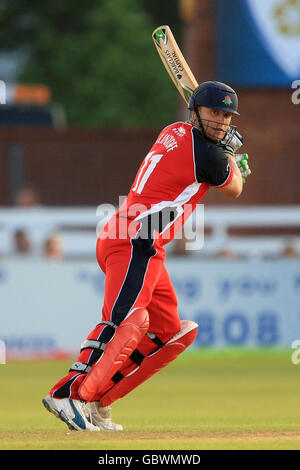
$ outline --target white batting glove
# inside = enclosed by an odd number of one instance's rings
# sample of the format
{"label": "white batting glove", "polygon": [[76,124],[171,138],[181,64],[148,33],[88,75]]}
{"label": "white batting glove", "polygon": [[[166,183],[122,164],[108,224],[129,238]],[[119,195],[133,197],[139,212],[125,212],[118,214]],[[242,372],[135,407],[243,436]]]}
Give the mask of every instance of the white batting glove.
{"label": "white batting glove", "polygon": [[251,171],[248,164],[248,154],[238,154],[234,155],[235,160],[240,171],[242,176],[243,183],[245,183],[246,178],[251,174]]}
{"label": "white batting glove", "polygon": [[225,136],[220,143],[223,148],[230,153],[233,154],[243,145],[243,138],[242,136],[237,130],[230,127]]}

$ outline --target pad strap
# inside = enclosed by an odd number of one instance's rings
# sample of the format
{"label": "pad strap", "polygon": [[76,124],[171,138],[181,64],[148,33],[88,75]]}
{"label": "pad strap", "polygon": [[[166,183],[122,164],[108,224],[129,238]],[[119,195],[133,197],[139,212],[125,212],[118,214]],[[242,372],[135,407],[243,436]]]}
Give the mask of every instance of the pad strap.
{"label": "pad strap", "polygon": [[[105,342],[101,342],[97,340],[91,340],[87,339],[82,343],[81,347],[80,352],[86,349],[91,349],[101,351],[103,352],[107,343]],[[98,325],[102,325],[103,324],[111,327],[114,329],[116,329],[118,325],[117,325],[110,321],[103,321],[98,324]]]}
{"label": "pad strap", "polygon": [[114,329],[117,328],[118,325],[110,321],[101,321],[98,325],[104,324],[110,326],[114,328]]}
{"label": "pad strap", "polygon": [[[144,355],[137,349],[135,349],[131,355],[128,357],[139,367],[144,359],[145,359],[145,355]],[[116,384],[125,377],[124,376],[120,371],[118,371],[113,375],[114,376],[110,379]]]}
{"label": "pad strap", "polygon": [[140,365],[144,359],[146,357],[137,349],[135,349],[131,355],[130,354],[129,358],[138,365]]}
{"label": "pad strap", "polygon": [[158,337],[154,334],[149,332],[148,334],[147,332],[147,335],[156,345],[160,347],[160,348],[164,346],[165,343],[162,341],[161,341],[159,337]]}
{"label": "pad strap", "polygon": [[80,362],[74,362],[69,370],[69,372],[72,371],[74,371],[82,373],[88,373],[92,367],[88,365],[88,364]]}
{"label": "pad strap", "polygon": [[82,343],[81,347],[80,352],[86,349],[102,350],[103,351],[106,345],[106,343],[95,340],[86,340]]}

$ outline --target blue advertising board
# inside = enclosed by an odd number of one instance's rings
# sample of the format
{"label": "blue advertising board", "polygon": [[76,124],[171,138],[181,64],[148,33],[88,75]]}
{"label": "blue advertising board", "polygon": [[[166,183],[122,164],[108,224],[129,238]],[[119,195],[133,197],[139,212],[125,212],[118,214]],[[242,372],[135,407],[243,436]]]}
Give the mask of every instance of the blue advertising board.
{"label": "blue advertising board", "polygon": [[[293,342],[300,339],[300,266],[298,260],[266,261],[202,261],[198,259],[172,258],[167,259],[166,265],[177,294],[179,314],[182,319],[197,321],[199,325],[197,337],[193,347],[224,348],[235,346],[246,348],[290,348]],[[52,355],[59,351],[76,354],[81,343],[100,320],[103,301],[105,276],[94,262],[74,262],[51,264],[39,262],[24,263],[16,262],[2,263],[0,270],[1,325],[0,338],[10,356]]]}
{"label": "blue advertising board", "polygon": [[232,0],[228,1],[218,0],[217,5],[217,23],[216,27],[217,41],[217,79],[226,82],[233,86],[246,87],[275,87],[290,88],[293,81],[300,78],[300,2],[288,0]]}

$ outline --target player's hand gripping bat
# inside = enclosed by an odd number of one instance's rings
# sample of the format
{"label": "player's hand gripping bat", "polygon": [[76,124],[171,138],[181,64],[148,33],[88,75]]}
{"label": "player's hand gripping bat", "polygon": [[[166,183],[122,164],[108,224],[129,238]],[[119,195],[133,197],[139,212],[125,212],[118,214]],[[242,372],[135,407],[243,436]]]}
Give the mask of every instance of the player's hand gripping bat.
{"label": "player's hand gripping bat", "polygon": [[251,171],[248,164],[248,154],[235,154],[234,157],[236,161],[238,167],[241,173],[242,177],[243,183],[245,183],[247,176],[251,175]]}

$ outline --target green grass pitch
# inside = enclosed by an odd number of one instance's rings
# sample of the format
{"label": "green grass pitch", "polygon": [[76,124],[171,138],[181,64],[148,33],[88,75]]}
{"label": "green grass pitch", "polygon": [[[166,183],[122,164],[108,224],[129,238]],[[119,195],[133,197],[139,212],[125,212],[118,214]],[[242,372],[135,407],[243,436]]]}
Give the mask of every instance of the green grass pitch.
{"label": "green grass pitch", "polygon": [[221,351],[190,350],[186,352],[172,363],[128,395],[115,403],[112,408],[114,421],[123,424],[124,432],[70,432],[66,425],[45,410],[41,402],[51,386],[67,371],[72,361],[53,361],[47,360],[10,362],[0,367],[0,449],[35,449],[158,450],[247,449],[300,449],[300,408],[299,404],[300,384],[300,365],[291,364],[291,351],[265,350],[261,351],[226,350]]}

